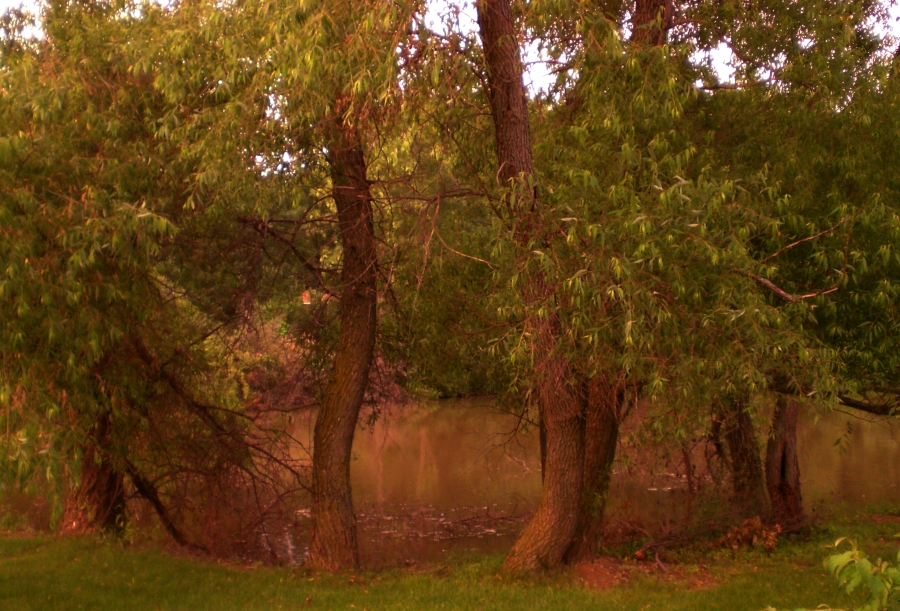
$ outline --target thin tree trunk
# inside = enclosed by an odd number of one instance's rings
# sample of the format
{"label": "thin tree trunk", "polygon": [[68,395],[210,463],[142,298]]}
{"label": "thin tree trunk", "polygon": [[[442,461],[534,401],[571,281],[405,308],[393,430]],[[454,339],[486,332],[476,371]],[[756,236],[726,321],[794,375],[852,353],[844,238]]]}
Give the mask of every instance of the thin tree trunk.
{"label": "thin tree trunk", "polygon": [[61,532],[71,534],[95,531],[120,532],[124,524],[126,507],[123,480],[122,475],[114,468],[108,453],[112,425],[110,413],[104,410],[98,417],[89,435],[89,440],[83,448],[81,467],[81,481],[77,487],[70,495],[66,502],[61,523]]}
{"label": "thin tree trunk", "polygon": [[186,548],[208,553],[208,548],[188,542],[185,536],[174,522],[169,513],[167,508],[160,498],[159,493],[155,485],[141,474],[133,463],[127,460],[125,468],[131,480],[137,494],[150,503],[165,529],[177,544]]}
{"label": "thin tree trunk", "polygon": [[[523,66],[519,55],[518,38],[509,0],[479,0],[476,4],[478,21],[488,72],[489,97],[495,130],[495,143],[500,168],[499,177],[506,188],[511,181],[532,178],[534,171],[526,92],[523,80]],[[533,212],[539,203],[535,201],[527,212]]]}
{"label": "thin tree trunk", "polygon": [[343,256],[340,331],[331,376],[319,410],[314,432],[312,528],[311,546],[307,560],[308,566],[333,572],[358,567],[359,559],[356,523],[350,485],[350,460],[353,437],[367,384],[374,352],[376,321],[376,246],[370,188],[366,175],[366,163],[354,129],[344,122],[339,105],[328,131],[328,160],[330,164],[333,196],[337,208]]}
{"label": "thin tree trunk", "polygon": [[766,483],[772,505],[773,518],[784,525],[797,524],[803,520],[803,513],[799,462],[797,452],[797,439],[796,435],[798,408],[798,403],[794,398],[778,393],[772,424],[772,432],[768,442],[766,456]]}
{"label": "thin tree trunk", "polygon": [[726,406],[723,421],[723,430],[730,457],[731,476],[733,489],[733,503],[738,512],[746,517],[765,516],[768,508],[763,469],[759,448],[752,420],[746,408],[746,398],[731,399]]}
{"label": "thin tree trunk", "polygon": [[516,29],[509,0],[480,0],[476,5],[480,30],[488,72],[488,90],[494,124],[500,178],[504,187],[511,187],[517,191],[517,204],[507,201],[511,221],[516,222],[515,239],[518,255],[518,264],[524,275],[524,299],[526,306],[525,334],[531,338],[534,370],[534,393],[545,442],[542,497],[537,512],[518,538],[504,564],[504,570],[516,572],[532,570],[560,564],[577,526],[584,456],[583,433],[584,422],[577,390],[570,385],[573,378],[566,358],[559,353],[560,322],[555,314],[539,315],[535,312],[538,304],[553,302],[553,289],[541,272],[529,268],[530,244],[541,243],[543,234],[538,193],[532,182],[534,172],[526,97]]}
{"label": "thin tree trunk", "polygon": [[623,413],[625,394],[624,384],[595,376],[585,384],[585,448],[581,505],[576,530],[565,557],[567,562],[573,563],[588,559],[595,555],[602,542],[605,506],[608,498],[613,466],[619,437],[619,429]]}

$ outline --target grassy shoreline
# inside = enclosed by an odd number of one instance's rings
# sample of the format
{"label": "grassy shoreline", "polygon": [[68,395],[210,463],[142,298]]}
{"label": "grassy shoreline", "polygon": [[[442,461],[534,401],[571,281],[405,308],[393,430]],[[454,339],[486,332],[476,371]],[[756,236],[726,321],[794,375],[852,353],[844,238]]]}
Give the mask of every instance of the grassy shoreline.
{"label": "grassy shoreline", "polygon": [[[813,608],[822,603],[837,607],[859,604],[837,590],[820,563],[828,551],[822,547],[840,536],[851,536],[874,558],[896,556],[894,534],[900,530],[900,522],[882,521],[879,525],[864,515],[851,520],[834,521],[803,537],[784,538],[775,551],[687,549],[667,554],[667,572],[651,570],[630,561],[615,562],[631,578],[610,589],[599,590],[586,586],[578,570],[567,569],[532,578],[512,578],[499,574],[500,556],[455,559],[444,565],[411,569],[390,569],[335,576],[309,573],[303,569],[271,567],[247,568],[176,556],[151,548],[128,547],[114,540],[96,538],[0,537],[0,609],[11,611],[88,609],[93,610],[251,610],[305,609],[326,611],[349,610],[535,610],[602,609],[629,611],[658,609],[759,611],[770,605],[782,609]],[[707,577],[703,584],[691,578],[701,572]]]}

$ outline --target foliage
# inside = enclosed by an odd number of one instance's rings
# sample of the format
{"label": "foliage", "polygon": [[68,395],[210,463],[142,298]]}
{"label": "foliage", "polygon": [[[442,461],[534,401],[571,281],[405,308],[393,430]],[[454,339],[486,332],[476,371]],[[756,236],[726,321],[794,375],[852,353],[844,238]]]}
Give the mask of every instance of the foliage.
{"label": "foliage", "polygon": [[5,275],[0,286],[3,308],[0,352],[3,368],[0,397],[6,429],[4,472],[26,483],[40,464],[45,480],[57,479],[60,454],[65,455],[88,429],[92,414],[109,409],[110,394],[100,373],[124,340],[152,321],[163,298],[153,270],[163,242],[170,240],[175,230],[169,220],[154,209],[154,199],[166,196],[167,184],[159,181],[160,168],[149,145],[143,114],[157,102],[145,83],[129,78],[121,57],[109,52],[108,33],[87,15],[65,19],[51,13],[44,27],[55,44],[11,54],[2,73],[0,161],[3,183],[0,217],[5,237],[0,248]]}
{"label": "foliage", "polygon": [[[900,579],[900,570],[889,562],[878,559],[874,564],[867,558],[865,553],[858,549],[855,541],[849,541],[851,549],[831,556],[825,560],[824,564],[829,573],[836,579],[839,586],[851,595],[857,588],[866,593],[866,603],[855,611],[872,611],[893,610],[900,607],[900,590],[897,586]],[[845,539],[841,538],[833,546],[838,547]],[[897,559],[900,561],[900,552]]]}
{"label": "foliage", "polygon": [[[873,563],[864,552],[858,549],[856,541],[841,537],[832,546],[837,549],[843,542],[849,542],[850,550],[828,556],[823,563],[827,571],[837,582],[837,586],[848,594],[860,591],[865,597],[864,605],[854,607],[854,611],[892,611],[900,607],[900,570],[896,564],[879,559]],[[833,608],[822,604],[817,609],[831,610]],[[775,611],[770,606],[766,611]],[[898,553],[898,563],[900,563],[900,553]],[[799,609],[796,611],[809,611]]]}
{"label": "foliage", "polygon": [[[658,438],[677,441],[709,427],[709,405],[728,396],[765,394],[777,383],[824,401],[846,392],[892,391],[899,371],[900,187],[891,169],[900,145],[895,59],[875,27],[885,19],[885,4],[864,0],[682,2],[665,46],[641,50],[628,42],[629,3],[549,1],[518,3],[524,34],[544,50],[557,70],[551,90],[529,101],[540,208],[527,212],[521,186],[498,185],[480,43],[449,14],[440,27],[428,21],[424,2],[204,1],[172,4],[49,1],[40,41],[24,37],[27,18],[10,11],[0,25],[0,441],[2,482],[8,487],[74,483],[97,416],[113,414],[112,455],[150,473],[169,498],[191,499],[199,484],[189,472],[245,474],[275,447],[280,449],[266,480],[297,485],[299,469],[290,452],[290,413],[316,404],[336,339],[341,261],[328,166],[328,125],[339,120],[350,126],[363,145],[377,211],[381,330],[378,373],[398,371],[406,389],[450,396],[508,389],[520,405],[534,381],[534,342],[523,322],[530,317],[559,320],[559,349],[578,378],[610,374],[658,401],[646,423]],[[735,83],[721,83],[697,55],[726,43],[735,55]],[[539,301],[526,298],[522,282],[536,270],[550,287]],[[228,476],[204,482],[226,497]],[[235,449],[234,439],[253,442],[250,453]]]}
{"label": "foliage", "polygon": [[[5,488],[40,486],[47,494],[73,489],[86,466],[80,462],[86,447],[95,444],[120,476],[144,477],[143,496],[159,494],[164,501],[181,502],[184,520],[212,518],[208,503],[229,487],[228,500],[237,505],[255,496],[241,487],[261,482],[285,495],[298,489],[294,461],[280,452],[285,439],[272,432],[278,419],[256,422],[244,413],[243,370],[234,348],[240,339],[232,323],[243,320],[247,284],[253,285],[254,258],[246,255],[259,245],[223,229],[222,217],[192,203],[206,193],[192,182],[205,169],[190,142],[170,137],[173,124],[182,124],[179,109],[158,86],[158,73],[134,65],[134,46],[154,23],[150,15],[135,19],[124,4],[88,6],[55,3],[44,12],[44,41],[10,48],[0,72],[0,119],[2,123],[0,219],[5,238],[0,248],[3,267],[0,395],[4,459],[0,468]],[[95,422],[108,416],[113,426],[108,439],[95,436]],[[230,164],[236,177],[248,171],[232,155],[217,162]],[[247,196],[246,179],[242,189],[231,188],[232,197]],[[246,503],[234,514],[251,516]]]}

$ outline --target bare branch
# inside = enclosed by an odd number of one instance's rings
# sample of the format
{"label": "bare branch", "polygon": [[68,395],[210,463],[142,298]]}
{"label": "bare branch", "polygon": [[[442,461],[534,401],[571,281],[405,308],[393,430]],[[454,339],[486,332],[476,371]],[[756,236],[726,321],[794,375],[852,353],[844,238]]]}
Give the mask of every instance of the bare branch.
{"label": "bare branch", "polygon": [[824,230],[816,234],[796,241],[783,247],[764,259],[761,263],[765,263],[791,249],[803,243],[811,241],[823,236],[834,231],[847,221],[855,217],[856,215],[852,217],[844,217],[837,223],[831,227]]}
{"label": "bare branch", "polygon": [[804,300],[810,299],[835,292],[841,287],[838,283],[826,289],[812,293],[800,295],[792,295],[769,280],[757,274],[750,274],[749,277],[756,281],[761,286],[769,290],[782,299],[791,303],[797,303]]}

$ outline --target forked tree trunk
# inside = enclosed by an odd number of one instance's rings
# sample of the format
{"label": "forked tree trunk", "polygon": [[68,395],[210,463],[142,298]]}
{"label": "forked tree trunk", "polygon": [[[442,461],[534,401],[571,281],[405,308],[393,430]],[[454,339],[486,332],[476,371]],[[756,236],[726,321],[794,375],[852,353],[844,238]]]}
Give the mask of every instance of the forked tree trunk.
{"label": "forked tree trunk", "polygon": [[325,391],[314,429],[312,526],[311,544],[307,560],[307,566],[334,572],[359,566],[359,559],[356,524],[350,485],[350,463],[352,443],[360,409],[366,389],[374,351],[376,322],[376,246],[370,190],[363,153],[354,129],[343,122],[342,109],[338,106],[328,132],[329,140],[327,144],[332,183],[332,194],[337,209],[343,256],[340,314],[340,331],[330,379]]}
{"label": "forked tree trunk", "polygon": [[765,516],[768,511],[767,496],[759,448],[752,420],[748,411],[746,398],[730,399],[724,409],[724,415],[722,428],[729,451],[734,507],[742,515],[748,517]]}
{"label": "forked tree trunk", "polygon": [[574,563],[591,558],[596,554],[602,541],[605,509],[609,493],[612,472],[618,441],[620,424],[624,413],[625,387],[621,382],[595,377],[585,383],[585,448],[581,505],[576,530],[565,557],[567,562]]}
{"label": "forked tree trunk", "polygon": [[[624,381],[615,377],[609,378],[599,376],[584,382],[584,461],[581,500],[576,530],[565,556],[566,562],[576,562],[595,556],[602,540],[604,516],[619,435],[619,428],[623,415],[625,391]],[[672,0],[637,0],[632,19],[633,35],[632,42],[637,46],[663,45]]]}
{"label": "forked tree trunk", "polygon": [[530,269],[527,263],[531,255],[530,243],[541,241],[544,232],[541,221],[539,196],[531,181],[534,173],[526,97],[516,29],[509,0],[480,0],[476,5],[488,74],[489,97],[494,125],[500,178],[504,186],[517,190],[517,205],[507,201],[510,219],[516,225],[515,236],[518,264],[524,275],[523,295],[527,310],[524,332],[531,338],[534,370],[534,393],[543,430],[543,486],[541,499],[537,512],[518,538],[504,564],[504,570],[516,572],[533,570],[560,564],[577,526],[584,456],[583,435],[584,423],[577,389],[572,387],[573,377],[566,358],[559,353],[560,322],[554,313],[542,316],[535,313],[536,305],[553,300],[553,290],[540,270]]}
{"label": "forked tree trunk", "polygon": [[797,426],[798,404],[794,398],[778,393],[773,418],[771,435],[768,442],[766,457],[766,483],[772,506],[773,519],[784,525],[790,525],[802,522],[803,518],[800,472],[797,450]]}
{"label": "forked tree trunk", "polygon": [[110,413],[106,411],[99,415],[90,432],[88,441],[83,448],[80,483],[70,494],[65,505],[60,527],[61,532],[71,534],[99,531],[112,532],[120,532],[124,524],[126,508],[123,477],[113,466],[108,452],[112,426]]}

